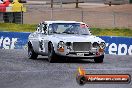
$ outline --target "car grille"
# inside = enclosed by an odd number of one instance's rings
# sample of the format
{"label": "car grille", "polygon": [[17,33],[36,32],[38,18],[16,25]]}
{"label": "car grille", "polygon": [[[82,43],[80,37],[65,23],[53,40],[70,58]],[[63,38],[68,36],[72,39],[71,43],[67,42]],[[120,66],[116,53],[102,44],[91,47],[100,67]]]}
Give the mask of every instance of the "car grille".
{"label": "car grille", "polygon": [[73,45],[73,50],[76,51],[89,51],[91,48],[91,43],[89,42],[74,42]]}

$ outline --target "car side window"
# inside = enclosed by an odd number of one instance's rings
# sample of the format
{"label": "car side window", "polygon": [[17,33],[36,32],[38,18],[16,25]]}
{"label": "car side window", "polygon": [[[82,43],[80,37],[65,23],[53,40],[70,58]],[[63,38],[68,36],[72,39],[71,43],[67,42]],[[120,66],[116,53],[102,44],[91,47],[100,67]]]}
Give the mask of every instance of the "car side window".
{"label": "car side window", "polygon": [[52,32],[52,27],[51,23],[48,27],[48,33],[51,34]]}

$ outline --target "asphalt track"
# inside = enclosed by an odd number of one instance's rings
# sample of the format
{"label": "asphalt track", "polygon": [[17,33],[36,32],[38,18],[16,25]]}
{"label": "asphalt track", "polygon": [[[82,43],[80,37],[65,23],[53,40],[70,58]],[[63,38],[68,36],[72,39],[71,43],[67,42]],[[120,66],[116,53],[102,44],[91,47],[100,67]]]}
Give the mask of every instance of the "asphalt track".
{"label": "asphalt track", "polygon": [[130,74],[132,77],[132,56],[127,56],[109,55],[105,55],[104,63],[99,64],[95,63],[91,60],[75,60],[69,59],[61,60],[55,63],[48,63],[47,58],[45,57],[41,57],[41,56],[36,60],[32,60],[28,59],[26,50],[0,50],[0,88],[132,88],[132,83],[128,84],[86,84],[83,86],[78,85],[76,82],[76,78],[77,68],[80,66],[84,67],[87,71],[88,74],[115,74]]}

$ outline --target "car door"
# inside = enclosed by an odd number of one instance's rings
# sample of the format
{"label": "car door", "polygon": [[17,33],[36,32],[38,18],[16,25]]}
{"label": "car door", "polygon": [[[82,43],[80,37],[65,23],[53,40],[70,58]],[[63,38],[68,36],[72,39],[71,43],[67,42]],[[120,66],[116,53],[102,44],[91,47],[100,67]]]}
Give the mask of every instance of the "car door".
{"label": "car door", "polygon": [[32,33],[30,36],[30,41],[32,41],[32,45],[35,52],[38,53],[39,51],[39,36],[41,32],[40,25],[42,24],[39,24],[36,29],[36,32]]}
{"label": "car door", "polygon": [[47,24],[46,23],[42,23],[40,26],[40,32],[38,36],[39,36],[39,46],[38,44],[39,48],[39,53],[42,55],[47,55],[48,47],[47,48],[48,44],[48,40],[47,29]]}

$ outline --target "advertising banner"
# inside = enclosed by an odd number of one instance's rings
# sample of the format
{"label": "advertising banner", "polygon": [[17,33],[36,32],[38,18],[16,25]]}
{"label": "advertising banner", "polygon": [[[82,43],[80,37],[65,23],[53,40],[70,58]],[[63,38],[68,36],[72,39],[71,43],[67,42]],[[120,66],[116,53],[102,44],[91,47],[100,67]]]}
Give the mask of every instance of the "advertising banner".
{"label": "advertising banner", "polygon": [[[106,42],[106,47],[105,52],[106,54],[121,55],[132,55],[132,37],[124,37],[108,36],[98,36],[101,38]],[[0,32],[0,49],[23,49],[27,47],[27,43],[28,37],[30,33],[29,32],[25,33],[27,32]]]}

